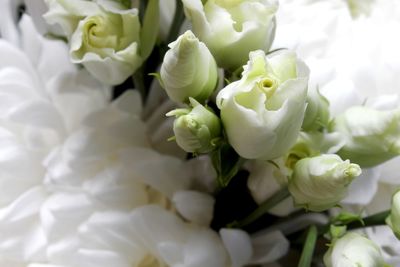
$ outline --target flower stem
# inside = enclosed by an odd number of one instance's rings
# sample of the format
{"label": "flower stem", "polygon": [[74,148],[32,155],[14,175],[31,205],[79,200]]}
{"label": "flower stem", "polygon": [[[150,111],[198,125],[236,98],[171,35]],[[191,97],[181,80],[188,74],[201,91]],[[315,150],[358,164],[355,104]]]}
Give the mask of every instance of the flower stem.
{"label": "flower stem", "polygon": [[136,70],[136,71],[132,76],[135,88],[140,92],[142,99],[142,100],[144,104],[147,94],[147,92],[144,80],[143,71],[143,66]]}
{"label": "flower stem", "polygon": [[[390,214],[390,210],[386,210],[363,218],[359,221],[354,221],[347,224],[345,224],[348,230],[360,228],[365,227],[371,227],[375,226],[384,225],[386,224],[385,220]],[[329,223],[325,225],[318,229],[318,234],[322,235],[329,231],[331,223]]]}
{"label": "flower stem", "polygon": [[307,233],[306,239],[303,248],[301,256],[298,265],[298,267],[310,267],[312,262],[312,259],[318,234],[317,228],[315,225],[311,225]]}
{"label": "flower stem", "polygon": [[183,7],[182,0],[176,0],[176,7],[173,20],[172,23],[168,36],[167,41],[167,43],[170,43],[176,39],[179,33],[181,25],[185,18],[183,10]]}
{"label": "flower stem", "polygon": [[277,192],[269,198],[259,206],[252,213],[242,220],[232,222],[232,223],[228,224],[228,227],[235,228],[241,228],[248,225],[252,223],[265,214],[272,208],[288,197],[290,196],[290,194],[286,186],[285,188],[284,188]]}
{"label": "flower stem", "polygon": [[386,210],[381,212],[365,217],[362,219],[363,223],[362,223],[358,221],[353,222],[347,225],[347,229],[354,229],[364,227],[369,227],[381,225],[385,225],[386,224],[385,222],[386,218],[390,215],[390,210]]}

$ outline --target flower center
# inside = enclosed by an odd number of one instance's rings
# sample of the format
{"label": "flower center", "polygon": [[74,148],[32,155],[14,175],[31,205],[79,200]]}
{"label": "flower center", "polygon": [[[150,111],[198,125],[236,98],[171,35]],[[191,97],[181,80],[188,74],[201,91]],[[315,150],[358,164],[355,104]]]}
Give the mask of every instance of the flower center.
{"label": "flower center", "polygon": [[119,39],[120,31],[117,27],[113,27],[115,23],[114,18],[107,16],[98,15],[96,16],[89,17],[84,26],[84,37],[87,45],[94,48],[118,48],[119,44]]}
{"label": "flower center", "polygon": [[258,86],[261,91],[267,96],[267,99],[269,99],[272,97],[276,90],[278,86],[278,82],[275,79],[268,77],[266,78],[265,78],[259,82],[258,81]]}
{"label": "flower center", "polygon": [[157,258],[150,254],[147,254],[139,263],[137,266],[140,267],[166,267],[168,266],[158,260]]}

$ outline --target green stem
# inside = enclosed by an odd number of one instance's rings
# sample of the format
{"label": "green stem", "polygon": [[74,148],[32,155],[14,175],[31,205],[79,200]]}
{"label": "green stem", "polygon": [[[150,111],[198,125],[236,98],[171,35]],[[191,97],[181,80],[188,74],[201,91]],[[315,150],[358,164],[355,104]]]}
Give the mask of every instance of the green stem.
{"label": "green stem", "polygon": [[176,7],[173,20],[171,26],[168,36],[167,41],[167,43],[170,43],[176,39],[179,33],[181,25],[185,18],[183,10],[183,7],[182,0],[176,0]]}
{"label": "green stem", "polygon": [[135,88],[140,92],[142,99],[142,100],[144,104],[147,94],[147,92],[144,80],[143,69],[141,66],[140,68],[136,70],[136,71],[132,76]]}
{"label": "green stem", "polygon": [[298,265],[298,267],[310,267],[312,262],[313,255],[318,234],[317,228],[315,225],[311,225],[307,233],[306,239],[304,244],[301,256]]}
{"label": "green stem", "polygon": [[[384,225],[386,224],[385,220],[390,214],[390,210],[386,210],[363,218],[362,219],[361,221],[354,221],[346,225],[348,230],[360,228],[365,227],[371,227],[375,226]],[[331,223],[327,223],[329,224],[324,225],[318,229],[318,234],[322,235],[329,231]]]}
{"label": "green stem", "polygon": [[248,225],[252,223],[265,214],[272,208],[291,195],[286,187],[277,192],[269,198],[259,206],[252,213],[242,220],[239,221],[235,221],[229,224],[228,227],[235,228],[241,228]]}
{"label": "green stem", "polygon": [[364,227],[369,227],[383,225],[387,224],[385,222],[386,218],[390,215],[390,210],[386,210],[366,217],[361,220],[365,223],[362,224],[361,222],[357,221],[351,223],[347,225],[347,229],[354,229]]}

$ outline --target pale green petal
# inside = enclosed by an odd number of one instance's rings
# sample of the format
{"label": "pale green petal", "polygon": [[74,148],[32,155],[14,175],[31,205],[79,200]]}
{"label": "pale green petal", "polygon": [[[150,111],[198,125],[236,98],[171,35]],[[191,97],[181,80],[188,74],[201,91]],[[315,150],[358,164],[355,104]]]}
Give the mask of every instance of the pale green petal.
{"label": "pale green petal", "polygon": [[46,0],[49,10],[44,16],[45,20],[50,24],[59,24],[64,32],[65,35],[69,38],[75,30],[80,20],[85,17],[94,15],[100,11],[100,8],[95,3],[87,1],[79,0]]}
{"label": "pale green petal", "polygon": [[386,219],[386,223],[390,226],[393,232],[399,240],[400,238],[400,191],[398,191],[393,195],[392,199],[390,216]]}
{"label": "pale green petal", "polygon": [[349,109],[335,119],[332,124],[331,130],[341,133],[344,137],[346,141],[345,145],[338,153],[344,158],[348,158],[364,167],[371,167],[384,162],[400,154],[400,109],[381,111],[365,107],[357,106]]}
{"label": "pale green petal", "polygon": [[[244,68],[242,79],[232,83],[219,92],[217,99],[217,105],[221,110],[221,117],[230,143],[243,158],[268,160],[280,157],[290,149],[296,141],[304,116],[306,106],[305,102],[307,90],[308,76],[295,77],[282,82],[276,75],[272,64],[270,64],[270,59],[274,59],[274,65],[280,68],[286,64],[291,68],[293,64],[280,54],[291,53],[286,50],[266,58],[264,51],[259,50],[250,53],[250,60]],[[295,59],[296,66],[300,63]],[[309,75],[307,71],[302,73]],[[283,61],[278,64],[279,60]]]}
{"label": "pale green petal", "polygon": [[194,32],[208,47],[216,59],[219,66],[232,70],[237,69],[246,62],[250,51],[260,49],[267,51],[272,43],[275,31],[275,22],[274,15],[277,9],[277,3],[274,1],[224,1],[210,0],[203,6],[200,0],[183,0],[186,15],[192,23]]}
{"label": "pale green petal", "polygon": [[377,245],[367,238],[358,233],[351,232],[346,234],[342,237],[334,241],[327,252],[324,256],[323,260],[326,267],[352,266],[373,267],[381,267],[385,266],[383,259],[382,253]]}
{"label": "pale green petal", "polygon": [[217,72],[217,66],[214,59],[206,46],[196,38],[196,37],[190,30],[183,34],[174,42],[169,45],[170,49],[166,54],[163,61],[160,72],[162,84],[168,95],[174,102],[188,102],[190,97],[204,103],[212,93],[216,87],[218,75]]}
{"label": "pale green petal", "polygon": [[312,211],[322,211],[330,208],[334,206],[346,196],[348,186],[354,178],[361,174],[361,170],[359,166],[348,161],[344,161],[338,156],[334,154],[325,154],[314,157],[301,159],[296,163],[292,177],[290,178],[288,188],[293,198],[296,205]]}

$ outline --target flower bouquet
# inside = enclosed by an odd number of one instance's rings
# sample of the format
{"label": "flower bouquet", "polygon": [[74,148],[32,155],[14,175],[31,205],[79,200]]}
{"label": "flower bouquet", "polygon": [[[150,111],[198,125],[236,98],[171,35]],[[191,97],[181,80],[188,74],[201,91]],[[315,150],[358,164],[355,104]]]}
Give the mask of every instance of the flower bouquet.
{"label": "flower bouquet", "polygon": [[0,267],[265,267],[373,267],[400,266],[400,87],[400,37],[395,34],[400,28],[400,3],[392,0],[220,0],[0,0]]}

